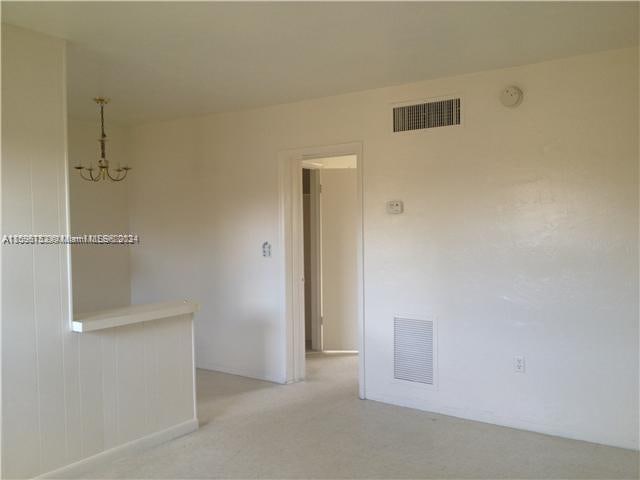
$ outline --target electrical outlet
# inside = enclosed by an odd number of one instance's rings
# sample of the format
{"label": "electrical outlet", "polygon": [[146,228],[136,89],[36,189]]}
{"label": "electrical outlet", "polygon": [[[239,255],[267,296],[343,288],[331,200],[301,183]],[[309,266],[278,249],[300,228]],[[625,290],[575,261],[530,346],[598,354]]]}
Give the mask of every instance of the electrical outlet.
{"label": "electrical outlet", "polygon": [[525,373],[525,360],[524,356],[515,356],[514,359],[514,371],[517,373]]}

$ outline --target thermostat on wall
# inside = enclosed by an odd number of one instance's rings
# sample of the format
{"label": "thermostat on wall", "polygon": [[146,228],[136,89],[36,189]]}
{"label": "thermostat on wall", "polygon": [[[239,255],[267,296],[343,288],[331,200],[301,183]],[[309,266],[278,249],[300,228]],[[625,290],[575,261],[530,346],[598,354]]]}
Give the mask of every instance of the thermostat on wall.
{"label": "thermostat on wall", "polygon": [[403,203],[403,201],[399,200],[391,200],[386,202],[386,209],[387,213],[392,214],[399,214],[403,213],[404,208]]}

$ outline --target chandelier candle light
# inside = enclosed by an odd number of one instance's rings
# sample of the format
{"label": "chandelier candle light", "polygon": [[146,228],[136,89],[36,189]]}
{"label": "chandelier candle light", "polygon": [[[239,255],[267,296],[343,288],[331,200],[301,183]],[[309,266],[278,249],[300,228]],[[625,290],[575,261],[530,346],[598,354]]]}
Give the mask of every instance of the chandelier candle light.
{"label": "chandelier candle light", "polygon": [[[95,103],[99,105],[100,111],[101,135],[98,141],[100,145],[100,157],[98,160],[98,168],[97,172],[92,163],[87,167],[83,166],[81,163],[74,167],[79,173],[84,180],[95,182],[108,179],[115,182],[123,180],[126,176],[131,167],[126,166],[120,167],[119,163],[117,168],[111,168],[106,157],[106,144],[107,138],[104,127],[104,106],[109,102],[109,98],[99,97],[94,98]],[[83,170],[87,172],[86,176]]]}

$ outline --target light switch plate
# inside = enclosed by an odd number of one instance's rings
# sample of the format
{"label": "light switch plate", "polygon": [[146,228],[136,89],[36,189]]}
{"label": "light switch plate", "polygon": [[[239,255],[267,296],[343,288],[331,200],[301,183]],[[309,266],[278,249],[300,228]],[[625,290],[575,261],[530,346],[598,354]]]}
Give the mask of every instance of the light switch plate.
{"label": "light switch plate", "polygon": [[403,213],[404,209],[403,201],[399,200],[391,200],[386,202],[386,209],[387,213],[392,214],[399,214]]}
{"label": "light switch plate", "polygon": [[514,357],[514,371],[517,373],[525,373],[525,357],[520,355],[518,355]]}

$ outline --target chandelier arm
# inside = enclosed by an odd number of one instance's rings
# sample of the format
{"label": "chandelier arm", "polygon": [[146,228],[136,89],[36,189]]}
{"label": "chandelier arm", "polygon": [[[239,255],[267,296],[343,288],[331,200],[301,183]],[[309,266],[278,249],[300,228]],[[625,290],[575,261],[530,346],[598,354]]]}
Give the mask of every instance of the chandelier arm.
{"label": "chandelier arm", "polygon": [[120,174],[119,172],[116,176],[112,176],[108,168],[106,171],[106,172],[108,176],[111,180],[115,182],[123,180],[125,175],[120,176]]}
{"label": "chandelier arm", "polygon": [[94,182],[96,181],[91,174],[91,172],[89,172],[89,175],[91,176],[88,177],[84,175],[82,170],[79,171],[79,172],[82,179],[87,180],[85,181],[90,181]]}

